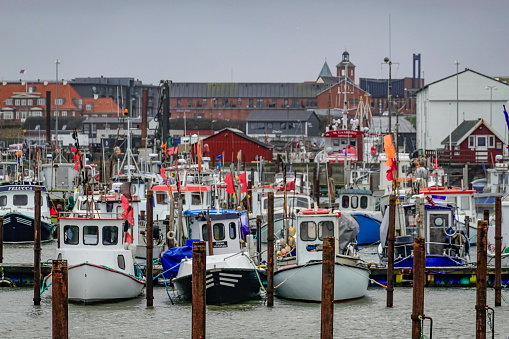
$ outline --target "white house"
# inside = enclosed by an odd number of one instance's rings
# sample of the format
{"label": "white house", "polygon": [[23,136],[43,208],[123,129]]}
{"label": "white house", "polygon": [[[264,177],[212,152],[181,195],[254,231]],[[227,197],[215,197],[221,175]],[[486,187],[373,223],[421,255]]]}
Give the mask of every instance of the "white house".
{"label": "white house", "polygon": [[503,141],[506,145],[508,141],[508,129],[503,112],[503,104],[509,109],[509,88],[508,84],[469,69],[463,71],[427,85],[417,92],[416,109],[417,149],[428,150],[442,148],[441,142],[465,120],[476,120],[481,118],[499,134],[503,137]]}

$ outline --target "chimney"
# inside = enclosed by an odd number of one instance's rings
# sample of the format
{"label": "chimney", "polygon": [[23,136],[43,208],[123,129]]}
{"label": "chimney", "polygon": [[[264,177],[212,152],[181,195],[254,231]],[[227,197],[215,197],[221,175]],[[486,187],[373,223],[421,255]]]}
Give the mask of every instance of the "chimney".
{"label": "chimney", "polygon": [[98,94],[94,94],[94,100],[97,100],[98,98]]}
{"label": "chimney", "polygon": [[48,81],[44,81],[44,86],[47,86],[48,85]]}
{"label": "chimney", "polygon": [[65,86],[66,84],[67,86],[67,81],[63,80],[62,84]]}

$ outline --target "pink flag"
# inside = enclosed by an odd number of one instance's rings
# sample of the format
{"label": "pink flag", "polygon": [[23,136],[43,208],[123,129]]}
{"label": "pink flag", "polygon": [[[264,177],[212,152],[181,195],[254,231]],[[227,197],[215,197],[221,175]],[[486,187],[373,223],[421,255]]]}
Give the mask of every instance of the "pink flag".
{"label": "pink flag", "polygon": [[225,177],[224,182],[227,184],[226,191],[229,194],[231,194],[235,192],[233,181],[233,179],[231,173],[228,173]]}
{"label": "pink flag", "polygon": [[242,193],[246,193],[248,192],[247,183],[247,176],[246,171],[239,176],[239,181],[241,184],[241,188],[240,192]]}

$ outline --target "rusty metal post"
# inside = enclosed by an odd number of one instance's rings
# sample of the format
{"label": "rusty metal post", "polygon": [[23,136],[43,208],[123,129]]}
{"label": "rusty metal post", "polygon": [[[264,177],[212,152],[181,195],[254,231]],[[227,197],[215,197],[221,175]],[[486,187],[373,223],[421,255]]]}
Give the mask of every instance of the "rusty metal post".
{"label": "rusty metal post", "polygon": [[424,238],[416,237],[414,240],[413,284],[413,308],[411,317],[412,321],[412,339],[418,339],[422,338],[421,327],[421,323],[419,316],[424,316],[424,297],[425,275],[425,259]]}
{"label": "rusty metal post", "polygon": [[322,289],[321,312],[321,339],[333,339],[334,300],[334,286],[335,252],[335,237],[325,237],[323,241],[322,264]]}
{"label": "rusty metal post", "polygon": [[486,339],[486,303],[487,295],[486,297],[487,283],[487,220],[479,220],[478,223],[477,252],[476,287],[477,291],[476,295],[476,339]]}
{"label": "rusty metal post", "polygon": [[206,322],[206,287],[205,283],[206,277],[206,245],[204,241],[198,241],[193,243],[192,280],[192,339],[205,338]]}
{"label": "rusty metal post", "polygon": [[3,263],[3,216],[0,216],[0,263]]}
{"label": "rusty metal post", "polygon": [[208,245],[208,255],[213,255],[213,241],[212,227],[211,223],[210,216],[209,208],[207,208],[207,233],[208,237],[207,241]]}
{"label": "rusty metal post", "polygon": [[502,237],[501,233],[502,221],[502,214],[501,197],[496,197],[495,204],[495,282],[494,286],[495,292],[495,306],[501,306],[501,288],[502,290],[501,281],[501,259]]}
{"label": "rusty metal post", "polygon": [[387,241],[388,241],[387,258],[388,258],[387,265],[387,307],[393,307],[394,276],[394,253],[395,231],[395,217],[396,197],[393,193],[390,197],[389,216],[389,223]]}
{"label": "rusty metal post", "polygon": [[68,275],[67,260],[53,260],[52,263],[52,328],[53,338],[68,338]]}
{"label": "rusty metal post", "polygon": [[40,295],[41,285],[41,220],[41,187],[35,187],[35,199],[34,222],[34,296],[33,300],[35,305],[40,305],[41,299]]}
{"label": "rusty metal post", "polygon": [[266,292],[267,296],[267,306],[272,307],[274,303],[274,284],[273,280],[274,272],[274,193],[269,191],[268,196],[268,212],[267,216],[268,222],[267,238],[268,242],[267,257],[267,288]]}
{"label": "rusty metal post", "polygon": [[146,284],[146,291],[147,307],[153,307],[153,249],[154,245],[153,236],[153,192],[150,188],[147,193],[146,207],[147,211],[146,226]]}
{"label": "rusty metal post", "polygon": [[256,218],[256,224],[257,232],[256,230],[257,238],[257,247],[258,259],[258,263],[259,265],[262,261],[261,252],[261,226],[262,220],[260,215],[259,214]]}

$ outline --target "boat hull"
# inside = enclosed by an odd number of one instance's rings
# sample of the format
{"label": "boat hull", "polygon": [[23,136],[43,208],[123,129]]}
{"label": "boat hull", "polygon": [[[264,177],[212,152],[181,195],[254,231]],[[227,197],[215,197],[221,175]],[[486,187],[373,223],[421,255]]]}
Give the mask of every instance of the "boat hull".
{"label": "boat hull", "polygon": [[[239,303],[260,297],[260,283],[255,269],[239,268],[218,268],[212,269],[206,271],[206,304],[215,305]],[[192,301],[192,275],[187,275],[172,280],[181,299],[188,301]]]}
{"label": "boat hull", "polygon": [[[92,264],[86,262],[68,267],[68,299],[75,302],[88,303],[130,299],[139,296],[142,292],[145,282],[131,275],[104,266]],[[45,287],[52,283],[52,277],[50,274],[45,280]],[[51,286],[49,290],[51,294]]]}
{"label": "boat hull", "polygon": [[[35,220],[32,218],[19,213],[7,213],[4,217],[3,225],[4,231],[4,243],[25,243],[34,242],[34,226]],[[53,226],[50,224],[41,220],[41,241],[49,241],[53,239]]]}
{"label": "boat hull", "polygon": [[[294,265],[290,267],[285,267],[280,269],[274,273],[274,285],[279,287],[275,290],[275,295],[282,298],[304,301],[315,302],[320,302],[322,294],[322,266],[321,262],[304,265]],[[366,293],[369,281],[369,270],[366,268],[336,263],[334,274],[334,301],[344,301],[363,297]]]}
{"label": "boat hull", "polygon": [[[467,265],[468,263],[458,257],[440,255],[426,254],[426,267],[455,267]],[[394,261],[394,267],[399,268],[413,268],[413,255],[400,259],[396,258]]]}

